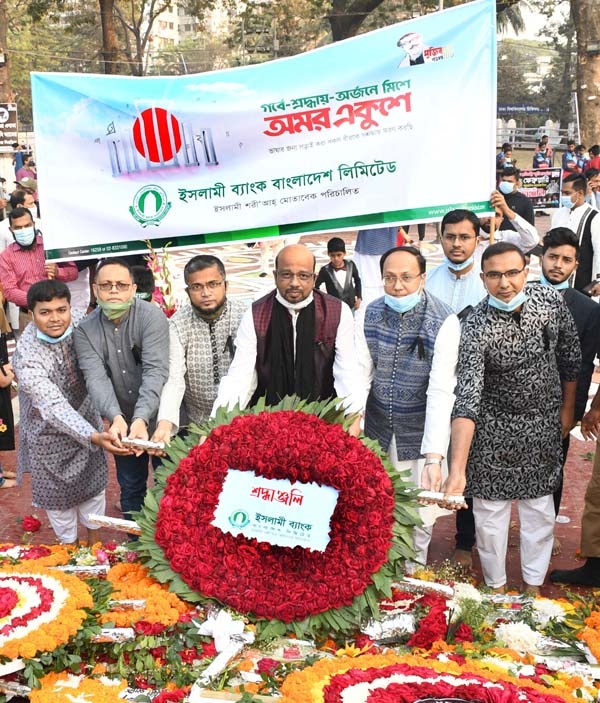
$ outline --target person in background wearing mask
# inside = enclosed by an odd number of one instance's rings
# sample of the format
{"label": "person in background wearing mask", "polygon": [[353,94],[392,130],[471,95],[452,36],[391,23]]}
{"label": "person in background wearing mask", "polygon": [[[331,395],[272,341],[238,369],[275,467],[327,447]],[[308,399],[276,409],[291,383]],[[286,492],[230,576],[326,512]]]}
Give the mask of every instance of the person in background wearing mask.
{"label": "person in background wearing mask", "polygon": [[[75,347],[79,363],[84,375],[89,393],[97,409],[110,424],[109,432],[118,438],[117,447],[122,438],[149,440],[149,433],[153,432],[162,389],[168,377],[168,356],[165,352],[165,345],[168,338],[168,321],[161,309],[157,306],[135,297],[136,288],[129,265],[120,258],[102,260],[96,267],[94,290],[98,307],[81,321],[74,334]],[[115,457],[117,477],[121,490],[120,502],[125,519],[130,519],[131,513],[140,509],[144,500],[148,477],[148,456],[139,448],[134,447],[129,455]]]}
{"label": "person in background wearing mask", "polygon": [[[512,211],[526,220],[529,224],[534,225],[535,221],[534,211],[532,201],[524,195],[518,191],[518,187],[520,176],[520,172],[517,168],[511,167],[503,169],[500,181],[498,185],[498,189],[505,199],[507,205]],[[502,230],[509,229],[516,230],[514,223],[505,215],[503,219],[501,228]]]}
{"label": "person in background wearing mask", "polygon": [[116,445],[116,436],[104,431],[101,418],[86,390],[84,380],[76,360],[72,332],[81,314],[71,317],[70,291],[63,282],[52,279],[33,283],[28,292],[28,304],[33,320],[20,338],[14,358],[14,369],[18,373],[20,410],[18,454],[18,476],[30,471],[32,477],[32,500],[34,507],[45,509],[58,541],[62,543],[76,543],[78,534],[78,517],[86,528],[88,546],[97,541],[97,529],[89,519],[92,514],[105,515],[105,490],[108,479],[108,467],[104,450],[119,454],[129,451]]}
{"label": "person in background wearing mask", "polygon": [[[381,257],[380,267],[385,294],[367,307],[362,325],[357,323],[356,338],[357,353],[368,395],[365,414],[365,435],[377,440],[399,470],[410,470],[414,484],[433,491],[440,491],[450,435],[450,418],[453,405],[460,326],[459,320],[450,307],[425,290],[426,261],[417,248],[410,246],[393,247]],[[433,526],[437,516],[447,512],[432,504],[419,509],[424,526],[415,528],[413,536],[417,562],[425,564]]]}
{"label": "person in background wearing mask", "polygon": [[[579,422],[584,415],[595,365],[595,358],[600,348],[600,306],[586,295],[569,286],[569,281],[578,266],[579,246],[576,235],[568,228],[560,227],[548,231],[544,238],[542,248],[540,283],[552,287],[560,292],[576,324],[582,355],[581,371],[577,380],[577,384],[574,421]],[[562,470],[560,483],[554,494],[555,512],[558,516],[562,494]],[[563,471],[570,443],[570,433],[563,440]],[[554,554],[560,552],[560,544],[555,537]]]}
{"label": "person in background wearing mask", "polygon": [[[536,227],[509,207],[506,197],[499,191],[493,191],[490,197],[490,201],[495,210],[495,219],[494,242],[504,241],[512,243],[524,252],[528,252],[539,243],[539,235]],[[481,227],[480,234],[480,245],[475,253],[475,257],[479,262],[483,250],[488,246],[491,230],[491,217],[480,218]],[[511,228],[503,227],[505,221],[510,222]]]}
{"label": "person in background wearing mask", "polygon": [[[551,228],[565,227],[571,230],[576,234],[579,245],[579,263],[574,280],[573,287],[579,290],[589,287],[592,282],[600,279],[600,217],[597,210],[586,202],[586,197],[588,185],[585,177],[578,174],[572,174],[563,180],[561,188],[561,207],[554,211],[551,222]],[[600,282],[586,290],[589,295],[594,296],[600,295]]]}
{"label": "person in background wearing mask", "polygon": [[442,489],[447,497],[465,494],[473,498],[477,546],[486,586],[503,593],[506,583],[506,556],[512,501],[517,500],[520,522],[520,556],[524,592],[537,594],[545,578],[552,552],[555,516],[552,495],[558,484],[561,468],[561,441],[573,427],[576,386],[581,361],[580,346],[574,321],[561,295],[551,287],[526,283],[528,272],[523,252],[510,242],[500,242],[487,248],[482,256],[482,278],[488,294],[463,322],[460,343],[455,403],[452,424],[450,474]]}
{"label": "person in background wearing mask", "polygon": [[43,279],[55,279],[65,282],[76,280],[78,273],[77,266],[71,262],[58,264],[50,262],[46,262],[42,236],[35,228],[33,217],[28,209],[16,206],[9,215],[10,231],[14,240],[0,255],[0,279],[5,298],[20,308],[19,330],[22,331],[29,321],[27,303],[27,293],[32,284]]}

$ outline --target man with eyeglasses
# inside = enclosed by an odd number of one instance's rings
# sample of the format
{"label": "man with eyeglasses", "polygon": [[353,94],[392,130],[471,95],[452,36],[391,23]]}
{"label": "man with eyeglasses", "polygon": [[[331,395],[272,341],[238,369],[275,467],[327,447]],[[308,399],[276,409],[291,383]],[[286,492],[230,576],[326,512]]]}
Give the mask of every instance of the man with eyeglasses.
{"label": "man with eyeglasses", "polygon": [[[367,307],[363,325],[357,324],[357,352],[368,393],[365,415],[365,435],[377,440],[400,471],[411,471],[413,483],[429,490],[440,491],[450,435],[450,420],[453,403],[460,327],[458,319],[449,306],[424,289],[426,261],[417,248],[409,246],[394,247],[381,257],[380,267],[385,294]],[[434,522],[442,512],[438,506],[430,505],[419,509],[424,526],[415,528],[413,536],[417,562],[425,565]]]}
{"label": "man with eyeglasses", "polygon": [[248,306],[243,301],[227,298],[226,272],[222,261],[215,256],[206,254],[193,257],[184,267],[184,276],[189,302],[178,310],[170,320],[169,378],[162,391],[157,427],[151,440],[169,443],[172,436],[178,429],[192,422],[198,425],[208,418],[215,400],[221,378],[226,375],[234,355],[234,340],[243,314]]}
{"label": "man with eyeglasses", "polygon": [[[119,447],[123,438],[147,440],[154,429],[162,388],[168,377],[168,358],[165,352],[165,344],[168,337],[168,320],[160,308],[135,296],[136,288],[130,266],[123,260],[115,258],[102,260],[96,267],[94,291],[98,306],[93,312],[81,321],[74,334],[75,348],[90,396],[99,412],[110,424],[109,431]],[[117,477],[121,490],[121,508],[125,518],[130,519],[131,512],[140,510],[144,500],[148,476],[148,456],[139,448],[134,447],[129,455],[115,457]]]}
{"label": "man with eyeglasses", "polygon": [[463,321],[459,352],[458,379],[452,425],[450,474],[442,490],[448,495],[470,495],[473,499],[477,545],[486,586],[503,593],[506,583],[506,554],[512,501],[517,500],[520,522],[520,550],[523,591],[537,595],[544,581],[551,556],[555,515],[552,496],[561,474],[561,440],[573,427],[576,384],[581,362],[580,345],[573,319],[560,294],[549,286],[526,284],[528,272],[523,251],[509,242],[500,242],[487,248],[482,256],[482,278],[488,294]]}
{"label": "man with eyeglasses", "polygon": [[[443,263],[428,273],[425,285],[426,290],[450,306],[461,320],[486,296],[486,290],[480,275],[480,258],[482,250],[480,246],[481,230],[489,234],[491,218],[480,219],[474,212],[464,209],[456,209],[447,213],[442,220],[441,227],[442,236],[441,243],[445,257]],[[527,251],[534,247],[539,241],[536,229],[525,220],[509,208],[503,195],[497,191],[493,191],[490,197],[491,204],[496,210],[496,226],[500,226],[504,216],[514,223],[516,230],[501,230],[496,233],[497,240],[514,242],[522,251]],[[454,560],[467,569],[472,566],[472,549],[475,543],[475,530],[471,499],[467,499],[467,509],[459,511],[456,516],[456,538]]]}
{"label": "man with eyeglasses", "polygon": [[[364,406],[364,396],[356,381],[358,374],[354,344],[353,317],[349,307],[336,298],[314,289],[315,279],[315,257],[305,245],[292,245],[283,248],[277,257],[274,275],[276,289],[254,303],[242,318],[235,342],[235,356],[226,376],[222,379],[213,411],[222,406],[231,408],[238,402],[241,408],[253,405],[260,397],[266,397],[267,404],[277,404],[283,397],[295,394],[305,399],[324,400],[335,396],[341,398],[348,413],[362,413]],[[352,431],[357,435],[359,427],[357,418]]]}

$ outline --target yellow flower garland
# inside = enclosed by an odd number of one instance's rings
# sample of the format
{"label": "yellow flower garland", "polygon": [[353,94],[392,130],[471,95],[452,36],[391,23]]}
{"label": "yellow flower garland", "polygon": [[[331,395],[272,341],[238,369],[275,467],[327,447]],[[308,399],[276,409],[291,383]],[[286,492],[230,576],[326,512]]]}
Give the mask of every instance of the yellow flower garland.
{"label": "yellow flower garland", "polygon": [[411,655],[398,655],[392,651],[385,654],[346,658],[322,659],[312,666],[290,674],[283,683],[281,703],[324,703],[323,691],[333,676],[355,669],[381,668],[400,663],[415,667],[428,667],[439,673],[459,675],[470,673],[486,677],[493,681],[501,681],[511,683],[517,686],[527,686],[544,693],[562,697],[566,703],[581,703],[581,698],[575,695],[575,691],[582,683],[580,677],[573,677],[559,674],[557,679],[552,682],[552,689],[528,680],[513,677],[501,668],[488,663],[475,660],[467,660],[461,665],[452,661],[443,661]]}
{"label": "yellow flower garland", "polygon": [[[71,553],[76,549],[74,547],[61,544],[55,545],[38,545],[45,547],[51,551],[49,555],[35,559],[28,559],[19,561],[21,565],[33,565],[49,567],[52,566],[66,565],[71,557]],[[16,545],[11,544],[9,545],[5,544],[0,546],[3,548],[9,546],[11,547]],[[5,571],[4,566],[1,571]]]}
{"label": "yellow flower garland", "polygon": [[99,679],[95,679],[70,675],[66,672],[58,673],[51,672],[40,680],[41,688],[32,690],[29,696],[31,703],[73,703],[74,700],[91,701],[95,703],[123,703],[123,699],[118,696],[127,686],[127,682],[121,679],[115,684],[108,684]]}
{"label": "yellow flower garland", "polygon": [[27,658],[33,657],[39,652],[50,652],[66,642],[78,631],[87,614],[82,608],[93,608],[93,599],[87,585],[75,576],[58,571],[50,570],[39,564],[25,562],[15,566],[3,566],[2,574],[41,576],[58,581],[68,593],[66,600],[53,621],[41,624],[24,637],[11,639],[0,647],[0,655],[10,658],[22,657]]}
{"label": "yellow flower garland", "polygon": [[101,623],[111,622],[120,627],[127,627],[139,621],[146,621],[152,623],[159,623],[166,626],[175,624],[181,615],[192,610],[194,607],[184,602],[176,595],[168,591],[167,586],[160,584],[148,575],[148,569],[138,563],[119,563],[110,568],[106,578],[111,581],[115,590],[113,598],[122,599],[145,600],[145,607],[140,609],[112,610],[101,616]]}

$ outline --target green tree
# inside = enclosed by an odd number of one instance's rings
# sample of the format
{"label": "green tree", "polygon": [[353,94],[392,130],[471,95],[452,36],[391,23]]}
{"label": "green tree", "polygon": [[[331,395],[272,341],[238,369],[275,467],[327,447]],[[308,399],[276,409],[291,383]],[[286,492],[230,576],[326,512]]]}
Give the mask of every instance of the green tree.
{"label": "green tree", "polygon": [[552,60],[550,72],[544,80],[541,88],[540,95],[545,105],[550,108],[552,119],[558,119],[563,127],[573,120],[572,96],[575,85],[576,67],[577,60],[575,32],[571,14],[569,12],[561,23],[549,24],[549,31],[544,32],[546,39],[549,39],[552,50]]}
{"label": "green tree", "polygon": [[[171,8],[171,0],[99,0],[94,3],[96,11],[100,10],[100,21],[103,67],[104,73],[129,73],[133,75],[143,75],[145,71],[145,60],[149,43],[156,20]],[[62,21],[71,22],[76,18],[79,12],[79,3],[74,5],[64,0],[28,0],[25,4],[26,11],[34,22],[46,22],[49,17],[60,17]],[[178,5],[188,14],[202,18],[206,12],[214,7],[216,0],[186,0]]]}
{"label": "green tree", "polygon": [[600,19],[597,0],[571,0],[571,13],[577,37],[577,90],[579,110],[579,117],[582,141],[588,145],[600,142]]}
{"label": "green tree", "polygon": [[[337,41],[353,36],[370,27],[369,18],[377,12],[383,17],[388,16],[394,6],[391,0],[331,0],[323,6],[330,25],[333,41]],[[496,5],[498,28],[511,27],[518,31],[523,29],[523,22],[520,9],[528,3],[524,0],[497,0]],[[404,15],[422,14],[439,9],[439,0],[406,0],[402,4],[401,10]],[[466,0],[445,0],[444,6],[449,7],[461,4]],[[323,0],[314,0],[317,6],[321,6]],[[403,17],[398,17],[395,21],[399,21]],[[381,26],[390,22],[384,22]]]}

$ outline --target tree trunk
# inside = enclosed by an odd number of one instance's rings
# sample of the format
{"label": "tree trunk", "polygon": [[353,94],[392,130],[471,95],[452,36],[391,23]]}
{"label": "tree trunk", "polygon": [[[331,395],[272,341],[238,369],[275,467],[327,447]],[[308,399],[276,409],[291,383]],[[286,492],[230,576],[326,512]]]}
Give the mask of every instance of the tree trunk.
{"label": "tree trunk", "polygon": [[571,0],[571,11],[577,35],[577,93],[581,134],[581,142],[588,146],[600,142],[600,15],[598,11],[597,0]]}
{"label": "tree trunk", "polygon": [[355,36],[368,15],[376,9],[384,0],[333,0],[331,12],[328,17],[332,33],[333,42]]}
{"label": "tree trunk", "polygon": [[119,57],[119,50],[115,25],[114,12],[114,8],[115,0],[99,0],[101,20],[102,36],[102,54],[105,74],[120,74],[118,61]]}
{"label": "tree trunk", "polygon": [[0,62],[0,74],[0,102],[15,102],[15,97],[11,88],[8,60],[8,54],[6,53],[7,41],[7,29],[8,21],[6,9],[6,0],[0,0],[0,49],[4,57],[4,62]]}

